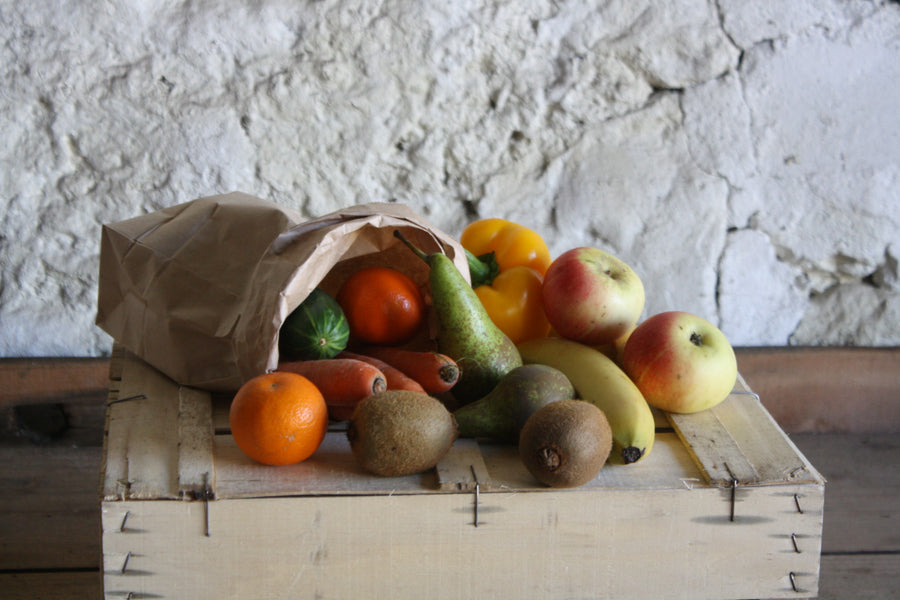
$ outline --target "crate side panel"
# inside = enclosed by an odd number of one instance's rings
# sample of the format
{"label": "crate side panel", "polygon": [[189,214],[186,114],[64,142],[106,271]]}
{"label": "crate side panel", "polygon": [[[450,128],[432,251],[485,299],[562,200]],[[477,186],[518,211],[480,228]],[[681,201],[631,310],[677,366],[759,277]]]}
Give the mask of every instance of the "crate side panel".
{"label": "crate side panel", "polygon": [[170,498],[178,496],[178,427],[179,401],[178,386],[145,363],[132,357],[118,357],[121,362],[121,377],[117,387],[117,397],[108,401],[101,494],[105,498]]}
{"label": "crate side panel", "polygon": [[[545,492],[494,492],[480,494],[477,514],[474,494],[430,494],[246,499],[205,502],[107,502],[103,503],[104,583],[107,598],[132,597],[250,598],[261,599],[292,597],[341,598],[524,598],[667,599],[792,598],[814,596],[817,592],[823,487],[807,485],[743,488],[737,498],[735,519],[731,521],[730,498],[724,490],[710,487],[649,492],[629,490],[564,490]],[[794,508],[794,494],[804,496],[803,514]],[[791,589],[791,572],[800,592]]]}

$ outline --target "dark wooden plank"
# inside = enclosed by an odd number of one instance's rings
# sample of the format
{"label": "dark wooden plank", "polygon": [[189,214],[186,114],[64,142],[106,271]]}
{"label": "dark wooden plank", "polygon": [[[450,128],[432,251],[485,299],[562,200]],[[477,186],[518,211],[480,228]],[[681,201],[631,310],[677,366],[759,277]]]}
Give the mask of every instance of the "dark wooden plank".
{"label": "dark wooden plank", "polygon": [[[900,431],[900,348],[790,347],[738,347],[736,351],[741,374],[782,428],[790,432],[821,432]],[[57,358],[0,358],[0,407],[28,403],[62,403],[72,412],[74,406],[96,407],[106,396],[109,384],[110,358]]]}
{"label": "dark wooden plank", "polygon": [[791,438],[800,450],[826,479],[825,496],[825,517],[823,527],[823,553],[846,553],[876,551],[900,552],[900,471],[896,466],[900,461],[900,435],[888,434],[792,434]]}
{"label": "dark wooden plank", "polygon": [[99,494],[99,469],[102,448],[96,446],[80,447],[18,445],[0,448],[0,571],[53,568],[98,568],[101,560]]}
{"label": "dark wooden plank", "polygon": [[109,366],[110,362],[108,358],[77,358],[56,357],[52,358],[8,358],[0,360],[0,405],[11,404],[61,402],[93,402],[98,397],[105,398],[109,385]]}
{"label": "dark wooden plank", "polygon": [[900,553],[888,554],[832,554],[822,556],[818,600],[884,600],[900,598]]}
{"label": "dark wooden plank", "polygon": [[5,600],[99,600],[102,596],[102,578],[98,570],[74,571],[0,573],[0,589]]}
{"label": "dark wooden plank", "polygon": [[103,429],[105,421],[105,398],[93,398],[92,403],[74,404],[24,404],[12,406],[0,406],[0,447],[26,443],[33,443],[41,445],[84,446],[101,446],[103,441]]}
{"label": "dark wooden plank", "polygon": [[791,432],[847,432],[880,431],[900,432],[900,348],[783,347],[779,348],[736,348],[740,373],[784,430]]}

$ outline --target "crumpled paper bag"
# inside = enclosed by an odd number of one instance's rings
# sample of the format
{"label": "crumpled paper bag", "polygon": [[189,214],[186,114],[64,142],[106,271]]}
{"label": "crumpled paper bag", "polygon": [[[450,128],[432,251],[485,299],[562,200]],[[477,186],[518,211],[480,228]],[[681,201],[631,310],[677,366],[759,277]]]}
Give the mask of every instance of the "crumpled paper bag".
{"label": "crumpled paper bag", "polygon": [[136,218],[102,226],[97,324],[119,344],[182,385],[217,391],[233,391],[249,378],[275,368],[278,362],[278,332],[284,320],[317,285],[333,295],[351,272],[368,265],[392,266],[411,276],[427,292],[428,266],[393,235],[396,228],[426,252],[445,252],[468,280],[469,273],[464,250],[454,238],[440,231],[405,205],[390,203],[364,203],[307,221],[297,212],[239,192],[197,199]]}

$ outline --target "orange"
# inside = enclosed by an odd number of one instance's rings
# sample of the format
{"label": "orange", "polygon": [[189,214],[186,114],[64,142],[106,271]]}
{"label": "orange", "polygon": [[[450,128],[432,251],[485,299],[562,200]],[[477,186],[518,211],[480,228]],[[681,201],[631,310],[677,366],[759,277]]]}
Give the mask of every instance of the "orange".
{"label": "orange", "polygon": [[319,389],[306,377],[290,372],[271,372],[252,378],[241,386],[231,403],[229,417],[232,435],[239,448],[252,459],[267,465],[287,465],[301,462],[313,454],[322,443],[328,426],[328,416],[326,403]]}
{"label": "orange", "polygon": [[351,338],[370,344],[395,345],[408,341],[422,325],[425,319],[426,307],[422,292],[410,277],[396,269],[385,267],[368,267],[355,272],[344,283],[339,290],[336,298],[348,321]]}

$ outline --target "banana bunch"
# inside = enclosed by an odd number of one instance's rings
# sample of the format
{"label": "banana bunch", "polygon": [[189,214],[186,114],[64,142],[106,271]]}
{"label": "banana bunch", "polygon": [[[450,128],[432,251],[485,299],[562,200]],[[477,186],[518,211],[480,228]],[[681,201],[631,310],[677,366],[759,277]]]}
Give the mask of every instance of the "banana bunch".
{"label": "banana bunch", "polygon": [[610,462],[621,464],[633,463],[648,455],[652,448],[655,436],[655,421],[649,405],[637,387],[618,365],[600,351],[584,344],[563,338],[547,337],[522,342],[517,346],[524,363],[542,364],[556,368],[568,377],[579,398],[595,405],[605,413],[613,433],[613,449],[610,455]]}

